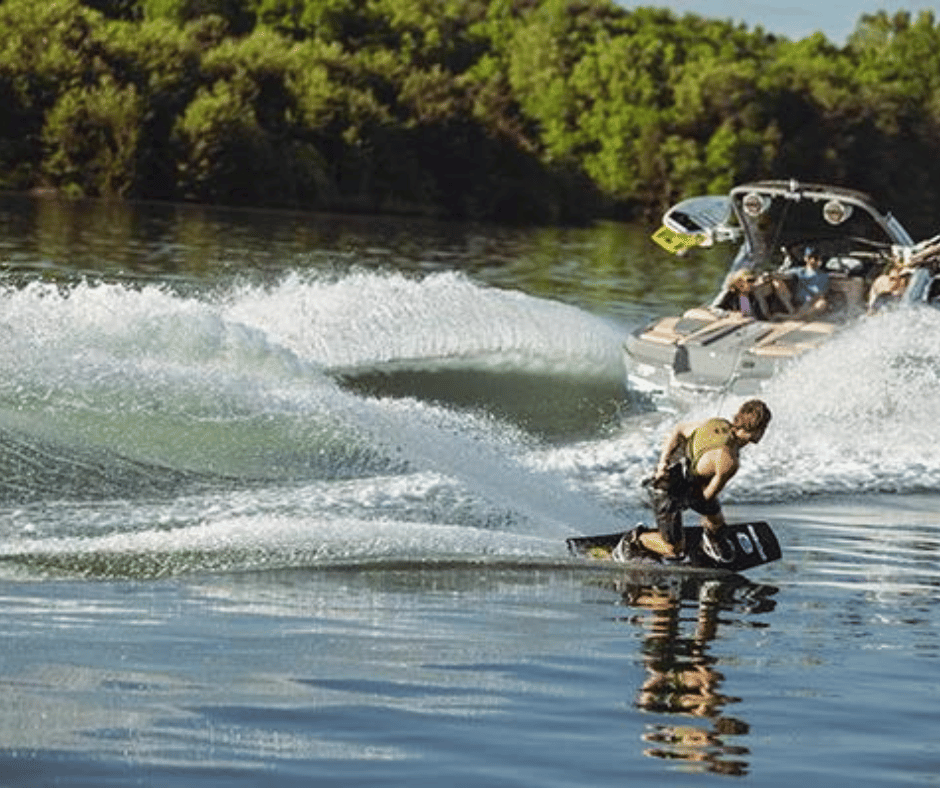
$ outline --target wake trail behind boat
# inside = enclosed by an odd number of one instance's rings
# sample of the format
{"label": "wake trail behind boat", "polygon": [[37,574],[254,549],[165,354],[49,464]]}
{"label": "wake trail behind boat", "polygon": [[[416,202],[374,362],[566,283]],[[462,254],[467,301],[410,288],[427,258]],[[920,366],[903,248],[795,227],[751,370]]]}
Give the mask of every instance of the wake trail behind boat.
{"label": "wake trail behind boat", "polygon": [[[367,366],[405,351],[436,364],[444,352],[464,359],[489,353],[486,363],[494,373],[540,370],[570,379],[615,377],[619,362],[613,332],[600,321],[565,305],[483,288],[450,274],[413,282],[397,276],[360,276],[355,282],[288,279],[269,288],[243,287],[205,297],[160,288],[81,283],[66,291],[38,283],[4,292],[6,344],[0,352],[0,425],[7,437],[0,461],[6,472],[2,556],[79,573],[112,572],[117,560],[131,573],[253,567],[263,553],[272,565],[296,565],[346,554],[330,522],[356,523],[356,541],[378,560],[401,551],[367,535],[370,528],[399,535],[402,549],[410,550],[416,528],[439,555],[469,552],[446,534],[462,530],[472,550],[514,555],[518,539],[534,539],[543,555],[580,525],[610,529],[621,525],[609,508],[572,486],[566,478],[527,463],[535,441],[527,431],[486,411],[487,399],[457,410],[415,391],[398,397],[365,395],[338,385],[324,370],[339,359]],[[435,337],[412,334],[414,306],[395,307],[395,296],[450,317]],[[485,322],[462,326],[461,313],[486,312]],[[265,540],[272,523],[284,539],[273,546]],[[207,547],[200,533],[218,537],[218,550]],[[439,480],[428,489],[418,479],[430,472]],[[380,322],[373,300],[384,301],[385,323]],[[532,389],[525,394],[535,402],[545,395]],[[372,289],[363,306],[362,282]],[[360,312],[351,307],[354,292],[360,299]],[[490,326],[503,326],[495,340]],[[170,555],[153,563],[147,556]]]}

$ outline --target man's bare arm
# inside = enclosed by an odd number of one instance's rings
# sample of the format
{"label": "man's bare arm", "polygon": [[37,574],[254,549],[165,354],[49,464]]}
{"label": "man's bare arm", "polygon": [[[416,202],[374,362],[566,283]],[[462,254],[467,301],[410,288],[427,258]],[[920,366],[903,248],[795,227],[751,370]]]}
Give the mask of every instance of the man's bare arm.
{"label": "man's bare arm", "polygon": [[699,423],[679,423],[674,428],[664,441],[659,460],[656,469],[656,477],[662,477],[666,472],[668,468],[670,459],[676,449],[683,446]]}

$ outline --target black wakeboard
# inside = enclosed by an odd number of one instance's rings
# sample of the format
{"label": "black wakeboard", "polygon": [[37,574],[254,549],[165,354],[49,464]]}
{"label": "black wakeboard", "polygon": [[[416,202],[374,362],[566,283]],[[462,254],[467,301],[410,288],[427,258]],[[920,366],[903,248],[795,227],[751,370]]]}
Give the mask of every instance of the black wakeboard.
{"label": "black wakeboard", "polygon": [[648,567],[657,566],[662,568],[723,570],[731,572],[739,572],[781,559],[782,551],[776,537],[768,522],[758,521],[746,523],[729,524],[722,530],[721,537],[724,542],[730,560],[720,561],[705,552],[702,545],[703,528],[699,526],[685,527],[686,556],[679,562],[660,561],[654,557],[639,557],[622,560],[612,557],[611,553],[627,532],[583,537],[571,537],[566,540],[569,551],[576,555],[603,561],[617,561],[626,566]]}

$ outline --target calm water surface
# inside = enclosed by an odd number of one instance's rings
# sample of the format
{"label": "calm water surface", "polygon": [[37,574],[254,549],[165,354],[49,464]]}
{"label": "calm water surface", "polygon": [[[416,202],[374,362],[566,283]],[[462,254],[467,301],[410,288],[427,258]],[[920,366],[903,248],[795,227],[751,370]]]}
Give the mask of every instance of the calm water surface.
{"label": "calm water surface", "polygon": [[775,420],[724,495],[729,517],[769,519],[784,547],[784,560],[732,580],[658,577],[585,566],[564,553],[565,535],[617,530],[647,518],[639,485],[674,419],[733,412],[735,401],[701,402],[684,414],[659,410],[624,391],[620,342],[638,321],[708,299],[725,265],[717,251],[698,264],[657,253],[646,228],[612,224],[577,230],[534,230],[169,206],[63,202],[0,197],[0,595],[4,609],[0,655],[0,786],[207,785],[697,786],[722,784],[883,786],[940,784],[940,312],[899,313],[864,321],[782,374],[764,392]]}

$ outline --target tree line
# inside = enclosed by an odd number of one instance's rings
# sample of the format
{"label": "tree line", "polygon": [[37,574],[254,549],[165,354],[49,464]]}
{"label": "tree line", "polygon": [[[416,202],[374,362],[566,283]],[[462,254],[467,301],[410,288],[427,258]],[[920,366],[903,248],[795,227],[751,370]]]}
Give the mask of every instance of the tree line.
{"label": "tree line", "polygon": [[940,28],[931,12],[864,15],[844,47],[835,46],[820,33],[796,42],[738,24],[652,8],[625,10],[609,0],[0,0],[0,189],[52,188],[78,194],[354,211],[418,213],[446,217],[546,223],[655,214],[682,195],[723,192],[735,183],[767,176],[833,182],[868,190],[891,205],[915,233],[936,231],[940,167]]}

